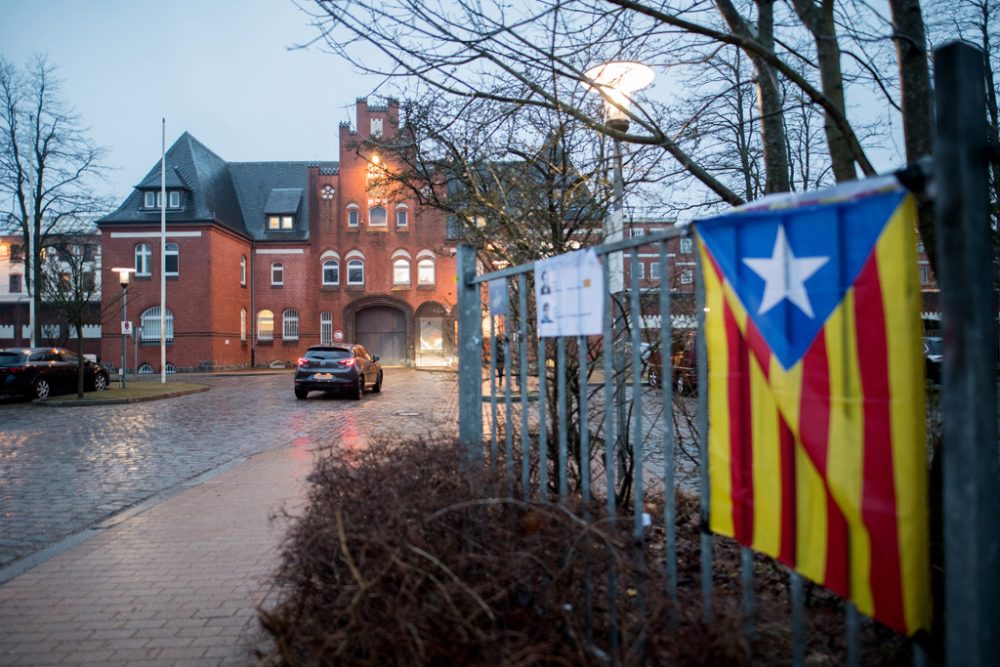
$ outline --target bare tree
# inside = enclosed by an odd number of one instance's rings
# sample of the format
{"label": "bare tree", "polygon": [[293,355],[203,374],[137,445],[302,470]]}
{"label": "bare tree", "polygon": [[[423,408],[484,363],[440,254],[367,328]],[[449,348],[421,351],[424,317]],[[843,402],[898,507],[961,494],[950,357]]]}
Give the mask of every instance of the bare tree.
{"label": "bare tree", "polygon": [[[32,248],[25,255],[26,285],[36,314],[41,312],[42,253],[47,241],[56,231],[66,234],[66,222],[109,210],[112,201],[94,194],[93,184],[106,168],[101,164],[106,151],[91,142],[80,118],[61,96],[60,82],[44,56],[35,56],[22,71],[0,57],[0,211],[25,237],[25,248]],[[41,339],[41,321],[36,315],[33,323],[35,340]]]}

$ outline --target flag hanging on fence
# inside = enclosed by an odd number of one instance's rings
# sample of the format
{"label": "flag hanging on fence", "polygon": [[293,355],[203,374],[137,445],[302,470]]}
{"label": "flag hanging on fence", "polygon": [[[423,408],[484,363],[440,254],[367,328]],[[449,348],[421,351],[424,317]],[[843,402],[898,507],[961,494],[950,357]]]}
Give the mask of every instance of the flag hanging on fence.
{"label": "flag hanging on fence", "polygon": [[930,625],[930,610],[923,365],[913,197],[889,179],[874,179],[822,192],[759,210],[738,211],[697,224],[705,287],[709,386],[710,529],[776,558],[856,604],[858,609],[906,636]]}

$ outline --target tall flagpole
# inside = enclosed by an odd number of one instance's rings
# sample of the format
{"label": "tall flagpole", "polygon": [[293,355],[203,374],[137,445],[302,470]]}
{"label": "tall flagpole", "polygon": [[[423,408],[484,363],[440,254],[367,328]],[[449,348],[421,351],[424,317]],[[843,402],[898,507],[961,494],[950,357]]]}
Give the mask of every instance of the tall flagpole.
{"label": "tall flagpole", "polygon": [[165,118],[163,118],[161,132],[161,217],[160,272],[160,347],[161,383],[166,383],[166,353],[165,314],[166,310],[165,291],[166,282],[165,278],[166,260],[165,256],[166,236],[166,208],[165,165]]}

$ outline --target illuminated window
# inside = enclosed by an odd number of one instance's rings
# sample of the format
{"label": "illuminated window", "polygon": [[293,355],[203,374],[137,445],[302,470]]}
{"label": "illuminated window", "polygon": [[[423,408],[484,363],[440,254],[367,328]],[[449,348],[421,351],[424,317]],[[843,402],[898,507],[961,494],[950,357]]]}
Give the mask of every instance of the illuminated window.
{"label": "illuminated window", "polygon": [[381,206],[376,206],[369,209],[369,226],[386,226],[387,222],[387,216],[386,209]]}
{"label": "illuminated window", "polygon": [[393,261],[393,285],[410,285],[410,262],[405,259],[401,258]]}
{"label": "illuminated window", "polygon": [[240,282],[241,286],[246,286],[247,280],[247,259],[245,255],[241,256],[240,265]]}
{"label": "illuminated window", "polygon": [[293,229],[294,223],[294,216],[290,215],[268,215],[268,230],[289,230]]}
{"label": "illuminated window", "polygon": [[418,285],[431,285],[435,284],[435,261],[431,258],[423,258],[418,261],[417,272],[418,270]]}
{"label": "illuminated window", "polygon": [[241,308],[240,317],[240,338],[244,343],[247,339],[247,312],[245,308]]}
{"label": "illuminated window", "polygon": [[259,311],[257,318],[257,341],[269,341],[273,340],[274,324],[274,319],[273,312],[267,309]]}

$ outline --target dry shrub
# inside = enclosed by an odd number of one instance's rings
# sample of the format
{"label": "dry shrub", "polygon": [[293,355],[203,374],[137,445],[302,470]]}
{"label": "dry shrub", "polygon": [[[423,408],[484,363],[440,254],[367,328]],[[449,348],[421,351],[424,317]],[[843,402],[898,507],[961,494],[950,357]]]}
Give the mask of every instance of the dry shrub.
{"label": "dry shrub", "polygon": [[[715,540],[715,620],[707,626],[701,622],[698,501],[677,496],[678,607],[672,615],[664,594],[662,526],[649,529],[640,547],[631,534],[632,518],[624,515],[611,523],[604,507],[529,501],[497,496],[491,489],[506,489],[504,481],[467,471],[460,446],[454,441],[413,441],[398,443],[383,442],[349,452],[332,450],[318,462],[305,515],[292,521],[275,581],[279,595],[277,604],[260,612],[261,623],[274,642],[263,663],[297,665],[630,665],[643,663],[654,665],[749,665],[750,648],[743,638],[739,613],[739,547],[729,540]],[[758,630],[752,657],[757,664],[788,664],[790,655],[786,586],[787,574],[769,559],[757,557]],[[841,607],[833,595],[816,593],[810,615],[810,664],[843,663]],[[617,650],[612,653],[611,580],[614,573]],[[867,653],[865,664],[892,664],[892,657]],[[655,518],[663,515],[655,500],[646,507]]]}

